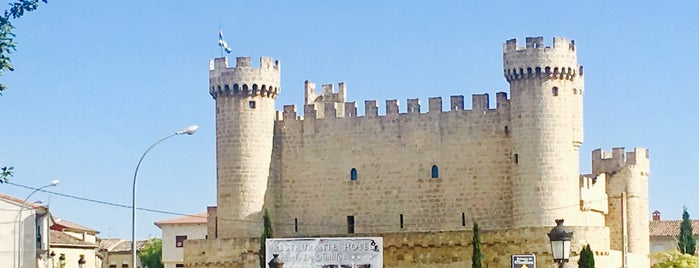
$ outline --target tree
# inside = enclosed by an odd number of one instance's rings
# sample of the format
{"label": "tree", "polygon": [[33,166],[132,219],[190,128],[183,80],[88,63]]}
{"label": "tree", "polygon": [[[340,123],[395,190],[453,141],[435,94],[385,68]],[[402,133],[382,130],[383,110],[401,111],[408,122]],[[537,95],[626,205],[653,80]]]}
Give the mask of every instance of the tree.
{"label": "tree", "polygon": [[693,234],[693,229],[691,223],[690,217],[686,207],[683,208],[682,221],[680,227],[680,233],[678,237],[678,245],[680,253],[684,254],[695,255],[696,249],[696,240]]}
{"label": "tree", "polygon": [[594,268],[595,266],[594,255],[589,244],[585,245],[580,253],[580,257],[578,263],[578,267],[581,268]]}
{"label": "tree", "polygon": [[263,230],[260,237],[260,250],[258,253],[261,268],[266,268],[267,265],[266,260],[266,238],[273,238],[273,232],[272,225],[267,208],[265,208],[263,216]]}
{"label": "tree", "polygon": [[[5,10],[3,15],[0,18],[0,77],[5,72],[14,70],[10,62],[11,62],[9,55],[16,50],[16,45],[14,41],[15,34],[12,31],[14,27],[10,20],[19,18],[27,12],[37,9],[40,0],[20,0],[13,3],[9,3],[10,9]],[[0,183],[6,182],[12,175],[13,167],[5,167],[0,167]],[[0,96],[2,96],[3,91],[7,90],[7,86],[4,83],[0,82]],[[47,3],[47,0],[41,0],[41,2]]]}
{"label": "tree", "polygon": [[162,259],[162,239],[155,238],[147,241],[145,245],[141,248],[138,254],[140,260],[144,267],[153,268],[163,268]]}
{"label": "tree", "polygon": [[472,262],[472,268],[482,268],[482,258],[484,257],[482,253],[481,252],[481,246],[480,231],[479,226],[477,222],[473,222],[473,232],[472,243],[473,247]]}
{"label": "tree", "polygon": [[699,257],[686,254],[683,254],[677,250],[670,251],[658,252],[651,255],[651,257],[654,261],[656,263],[652,265],[652,268],[695,268],[699,267]]}

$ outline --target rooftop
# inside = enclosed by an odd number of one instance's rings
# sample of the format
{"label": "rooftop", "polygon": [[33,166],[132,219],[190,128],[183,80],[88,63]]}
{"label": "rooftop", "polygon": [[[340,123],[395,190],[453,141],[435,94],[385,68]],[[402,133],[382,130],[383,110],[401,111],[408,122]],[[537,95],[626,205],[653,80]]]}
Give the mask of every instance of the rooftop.
{"label": "rooftop", "polygon": [[155,225],[161,228],[164,225],[187,224],[206,224],[207,222],[207,212],[203,212],[196,214],[192,215],[188,215],[180,217],[168,219],[156,222],[155,221]]}
{"label": "rooftop", "polygon": [[74,231],[85,232],[95,234],[99,233],[99,231],[71,222],[63,219],[59,219],[57,217],[54,221],[54,225],[50,227],[54,230],[61,231],[67,230],[70,231]]}
{"label": "rooftop", "polygon": [[50,241],[51,247],[60,246],[76,247],[89,248],[96,248],[98,247],[97,243],[93,243],[84,241],[62,232],[54,230],[50,230]]}
{"label": "rooftop", "polygon": [[[679,235],[680,225],[683,220],[654,220],[650,222],[649,228],[650,232],[650,237],[661,237],[666,236],[664,237],[670,236],[674,237]],[[693,232],[695,236],[699,235],[699,220],[691,220]]]}

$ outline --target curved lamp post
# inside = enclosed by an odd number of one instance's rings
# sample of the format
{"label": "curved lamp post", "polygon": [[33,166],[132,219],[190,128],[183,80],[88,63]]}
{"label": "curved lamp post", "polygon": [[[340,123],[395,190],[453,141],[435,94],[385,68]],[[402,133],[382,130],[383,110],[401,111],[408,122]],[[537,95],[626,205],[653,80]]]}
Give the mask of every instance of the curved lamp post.
{"label": "curved lamp post", "polygon": [[142,155],[137,165],[135,170],[133,179],[132,200],[132,243],[131,247],[132,255],[132,267],[136,268],[136,261],[137,257],[136,246],[136,189],[136,184],[138,172],[140,166],[143,160],[147,153],[157,145],[166,140],[174,136],[185,134],[189,135],[193,135],[199,127],[196,125],[191,125],[165,137],[159,140],[150,146]]}
{"label": "curved lamp post", "polygon": [[23,232],[23,226],[20,219],[22,213],[24,209],[27,205],[27,200],[36,193],[46,188],[55,186],[59,184],[60,180],[52,180],[50,183],[34,190],[23,200],[19,211],[16,217],[17,226],[16,230],[18,231],[18,249],[17,268],[21,268],[23,242],[22,244]]}
{"label": "curved lamp post", "polygon": [[553,227],[548,234],[550,240],[554,262],[559,264],[558,268],[563,268],[564,263],[569,261],[570,249],[570,245],[573,234],[573,232],[566,229],[563,225],[564,219],[558,219],[554,222],[556,222],[557,226]]}

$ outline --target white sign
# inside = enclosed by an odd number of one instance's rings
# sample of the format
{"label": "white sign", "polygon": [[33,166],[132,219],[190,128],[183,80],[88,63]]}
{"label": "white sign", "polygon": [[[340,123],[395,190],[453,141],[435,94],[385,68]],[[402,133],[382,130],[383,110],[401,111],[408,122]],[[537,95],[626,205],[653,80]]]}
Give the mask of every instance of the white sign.
{"label": "white sign", "polygon": [[278,254],[278,258],[284,262],[284,268],[383,268],[383,244],[382,237],[353,237],[351,238],[293,238],[271,239],[266,239],[266,263],[268,263],[274,258],[273,254]]}

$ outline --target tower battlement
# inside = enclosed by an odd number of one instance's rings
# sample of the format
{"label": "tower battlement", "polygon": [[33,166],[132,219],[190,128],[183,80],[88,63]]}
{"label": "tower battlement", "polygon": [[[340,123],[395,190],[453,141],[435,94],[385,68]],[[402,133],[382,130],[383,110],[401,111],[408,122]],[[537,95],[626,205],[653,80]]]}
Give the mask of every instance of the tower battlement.
{"label": "tower battlement", "polygon": [[220,57],[210,61],[209,67],[210,91],[211,96],[215,99],[220,95],[258,96],[275,98],[279,93],[279,85],[281,66],[279,60],[275,60],[270,57],[260,57],[259,62],[259,66],[255,67],[251,65],[251,57],[237,57],[235,67],[228,67],[228,57]]}
{"label": "tower battlement", "polygon": [[[508,109],[509,105],[509,100],[506,92],[497,92],[496,107],[490,107],[489,94],[472,94],[472,109],[464,109],[464,95],[458,95],[450,96],[449,101],[449,110],[445,111],[442,106],[442,97],[429,97],[427,110],[423,112],[421,103],[419,98],[411,99],[407,99],[407,106],[405,114],[400,112],[400,103],[398,99],[385,100],[385,115],[379,115],[379,107],[376,100],[364,100],[364,106],[365,110],[363,116],[358,115],[356,102],[345,102],[341,105],[336,107],[343,107],[344,113],[336,115],[335,106],[325,105],[323,111],[319,111],[313,103],[304,105],[304,117],[297,116],[297,110],[295,105],[285,105],[278,120],[311,120],[323,118],[334,118],[338,117],[351,118],[363,117],[370,118],[401,115],[411,115],[440,114],[446,112],[458,112],[464,114],[485,115],[491,112],[503,109]],[[344,84],[341,83],[341,89],[344,89]]]}
{"label": "tower battlement", "polygon": [[553,42],[553,46],[545,46],[543,37],[526,37],[525,46],[519,46],[516,39],[511,39],[505,42],[503,46],[504,60],[504,75],[508,82],[526,79],[561,79],[572,80],[577,76],[582,74],[582,67],[578,66],[576,56],[575,45],[574,41],[561,37],[554,37]]}
{"label": "tower battlement", "polygon": [[613,148],[611,152],[606,152],[600,149],[597,149],[592,152],[592,169],[593,175],[598,175],[602,173],[615,173],[617,172],[626,166],[630,165],[634,165],[647,172],[649,165],[649,154],[648,149],[642,148],[634,148],[633,151],[626,152],[624,147],[619,147],[617,148]]}

